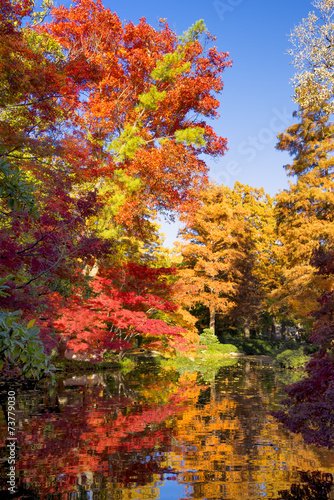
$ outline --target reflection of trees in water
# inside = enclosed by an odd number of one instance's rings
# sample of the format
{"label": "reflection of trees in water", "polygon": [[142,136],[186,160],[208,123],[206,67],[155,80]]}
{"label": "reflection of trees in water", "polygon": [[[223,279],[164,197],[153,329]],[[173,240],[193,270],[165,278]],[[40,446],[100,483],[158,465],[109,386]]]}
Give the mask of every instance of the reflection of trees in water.
{"label": "reflection of trees in water", "polygon": [[274,373],[265,366],[264,368],[256,362],[245,359],[239,362],[237,369],[231,370],[221,371],[216,384],[217,400],[218,401],[225,397],[227,392],[236,404],[235,409],[235,416],[238,420],[240,425],[240,435],[242,439],[237,447],[240,454],[252,456],[258,454],[259,448],[256,444],[267,417],[268,407],[270,396],[274,391]]}
{"label": "reflection of trees in water", "polygon": [[[35,498],[58,498],[58,494],[80,494],[88,489],[97,494],[103,491],[119,491],[132,485],[143,486],[154,482],[154,476],[173,472],[165,463],[165,457],[171,448],[173,418],[182,408],[196,382],[184,379],[178,386],[165,375],[163,388],[160,382],[153,384],[151,373],[146,380],[142,377],[135,388],[122,373],[109,373],[111,374],[74,375],[60,381],[57,388],[46,392],[43,384],[32,394],[22,389],[17,391],[22,425],[17,434],[20,451],[17,467],[18,477],[18,486],[36,488]],[[4,444],[7,429],[3,425],[2,434]],[[5,480],[7,470],[5,466],[0,473]]]}
{"label": "reflection of trees in water", "polygon": [[334,490],[333,475],[329,473],[323,473],[319,471],[309,472],[299,471],[301,484],[294,483],[291,486],[290,490],[284,490],[279,492],[280,496],[275,500],[330,500],[334,499]]}
{"label": "reflection of trees in water", "polygon": [[[199,375],[193,374],[178,376],[172,369],[160,370],[155,366],[140,366],[128,374],[112,373],[69,376],[48,392],[42,384],[29,390],[18,390],[20,432],[20,454],[18,468],[22,486],[36,487],[41,499],[58,500],[60,492],[66,494],[75,493],[78,498],[84,498],[88,489],[98,498],[103,494],[113,498],[133,498],[133,489],[137,489],[134,497],[149,500],[159,497],[159,480],[163,481],[166,473],[189,487],[192,499],[224,499],[235,500],[265,497],[278,499],[279,491],[287,488],[284,494],[298,494],[297,470],[320,469],[332,462],[333,456],[305,446],[301,439],[282,430],[268,414],[268,404],[281,396],[275,394],[275,373],[270,368],[251,362],[240,361],[235,368],[227,367],[220,370],[215,381],[210,381],[205,388],[195,383]],[[292,481],[296,482],[294,489],[288,490]],[[3,443],[7,434],[3,426]],[[298,500],[297,496],[286,499]],[[7,470],[3,469],[2,478]]]}
{"label": "reflection of trees in water", "polygon": [[182,457],[181,473],[178,477],[182,484],[186,484],[192,497],[199,500],[224,499],[235,500],[265,497],[273,498],[296,478],[297,469],[321,467],[329,463],[324,455],[322,460],[316,450],[311,449],[304,444],[301,438],[289,434],[282,429],[268,413],[273,401],[279,400],[274,370],[267,366],[251,361],[241,360],[234,369],[226,368],[219,371],[215,383],[211,383],[202,392],[196,405],[189,408],[177,422],[176,436]]}

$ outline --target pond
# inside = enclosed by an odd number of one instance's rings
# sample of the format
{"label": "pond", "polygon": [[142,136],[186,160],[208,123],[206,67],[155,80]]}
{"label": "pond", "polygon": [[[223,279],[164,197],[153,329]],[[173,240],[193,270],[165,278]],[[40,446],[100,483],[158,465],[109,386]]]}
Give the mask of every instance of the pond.
{"label": "pond", "polygon": [[[276,408],[284,393],[282,376],[263,360],[237,359],[220,368],[216,374],[189,372],[179,373],[168,364],[161,368],[152,362],[139,362],[135,369],[126,373],[107,372],[90,375],[69,375],[61,380],[53,387],[41,382],[33,387],[7,384],[2,390],[0,430],[1,446],[1,498],[79,500],[98,499],[146,500],[221,499],[236,500],[292,498],[334,498],[330,485],[324,494],[324,484],[330,483],[334,469],[334,453],[305,444],[299,435],[290,434],[268,413]],[[15,440],[9,441],[6,419],[8,391],[15,393]],[[6,492],[12,478],[9,461],[12,456],[15,473],[15,493]],[[302,489],[313,492],[319,487],[319,496],[297,496]]]}

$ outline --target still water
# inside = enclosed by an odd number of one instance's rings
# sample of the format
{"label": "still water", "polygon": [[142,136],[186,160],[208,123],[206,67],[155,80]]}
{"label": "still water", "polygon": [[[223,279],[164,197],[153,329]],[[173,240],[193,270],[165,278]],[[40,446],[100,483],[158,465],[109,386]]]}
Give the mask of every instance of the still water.
{"label": "still water", "polygon": [[[135,370],[124,373],[108,373],[89,375],[70,375],[59,381],[56,387],[47,387],[44,383],[34,387],[10,386],[2,387],[2,405],[0,425],[1,451],[0,498],[6,498],[7,482],[9,472],[6,412],[6,399],[8,391],[14,391],[16,395],[15,487],[18,494],[8,494],[8,498],[60,500],[115,500],[181,500],[185,499],[216,500],[221,499],[236,500],[294,498],[308,498],[297,494],[303,487],[314,493],[318,479],[330,478],[334,471],[334,453],[305,444],[300,436],[290,434],[268,414],[277,407],[283,393],[284,374],[277,372],[263,360],[241,359],[231,361],[214,372],[191,373],[187,372],[180,374],[170,366],[158,367],[151,363],[141,362]],[[325,493],[322,485],[321,495],[310,498],[334,498],[333,491]]]}

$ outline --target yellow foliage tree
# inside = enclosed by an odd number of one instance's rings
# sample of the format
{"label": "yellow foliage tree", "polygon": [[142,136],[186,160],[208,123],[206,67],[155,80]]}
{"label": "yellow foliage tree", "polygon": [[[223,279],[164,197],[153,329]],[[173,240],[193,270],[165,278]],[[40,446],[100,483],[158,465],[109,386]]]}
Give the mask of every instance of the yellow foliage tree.
{"label": "yellow foliage tree", "polygon": [[281,305],[288,307],[297,319],[307,321],[308,315],[312,310],[316,309],[316,300],[325,289],[330,289],[332,285],[331,281],[316,274],[312,261],[313,252],[317,247],[331,245],[334,241],[334,193],[333,144],[334,126],[329,120],[328,112],[322,106],[315,107],[302,110],[295,114],[300,117],[300,122],[289,127],[286,132],[279,135],[278,149],[288,151],[294,158],[293,164],[285,166],[289,176],[296,176],[296,181],[290,184],[290,188],[280,193],[277,198],[276,211],[278,230],[278,238],[281,245],[277,252],[277,256],[282,270],[281,283],[274,295]]}
{"label": "yellow foliage tree", "polygon": [[274,228],[272,212],[272,201],[263,191],[236,183],[233,190],[225,186],[210,185],[200,196],[201,207],[193,217],[182,220],[187,223],[185,229],[181,232],[184,242],[179,246],[183,259],[180,267],[181,287],[179,297],[184,306],[191,307],[198,303],[205,305],[210,311],[210,328],[214,330],[216,314],[231,315],[240,318],[246,336],[249,336],[249,328],[260,310],[265,293],[265,288],[269,286],[268,273],[272,245],[274,240]]}

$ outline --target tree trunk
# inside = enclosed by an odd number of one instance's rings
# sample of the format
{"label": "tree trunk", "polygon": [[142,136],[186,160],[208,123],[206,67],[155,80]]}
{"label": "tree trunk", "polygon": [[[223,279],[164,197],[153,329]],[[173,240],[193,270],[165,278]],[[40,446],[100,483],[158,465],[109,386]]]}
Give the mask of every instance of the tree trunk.
{"label": "tree trunk", "polygon": [[276,339],[276,318],[273,314],[272,318],[271,333],[270,337],[271,341],[275,341]]}
{"label": "tree trunk", "polygon": [[216,313],[215,308],[216,307],[212,306],[210,308],[210,319],[209,328],[214,331],[213,332],[215,335],[215,323]]}
{"label": "tree trunk", "polygon": [[250,328],[248,323],[245,323],[244,326],[244,337],[245,339],[249,339],[250,337]]}
{"label": "tree trunk", "polygon": [[59,342],[58,349],[58,355],[60,359],[64,360],[65,358],[65,353],[67,349],[66,342],[64,340],[60,340]]}

